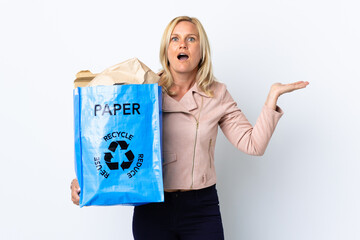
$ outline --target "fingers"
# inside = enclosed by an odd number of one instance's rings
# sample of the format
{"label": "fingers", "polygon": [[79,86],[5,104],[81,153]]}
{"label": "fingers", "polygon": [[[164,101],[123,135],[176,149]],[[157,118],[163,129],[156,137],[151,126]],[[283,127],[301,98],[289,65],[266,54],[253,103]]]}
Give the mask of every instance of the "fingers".
{"label": "fingers", "polygon": [[295,89],[299,89],[304,88],[310,83],[306,81],[299,81],[294,83],[293,83],[295,87]]}
{"label": "fingers", "polygon": [[293,91],[296,90],[304,88],[310,83],[306,81],[299,81],[297,82],[296,82],[288,84],[284,84],[283,87],[284,85],[283,89],[279,90],[283,93],[281,94],[285,93],[288,93]]}
{"label": "fingers", "polygon": [[77,179],[73,179],[70,186],[71,190],[71,199],[74,204],[79,205],[80,195],[79,197],[80,191],[80,187],[78,182]]}
{"label": "fingers", "polygon": [[71,192],[71,199],[72,201],[75,205],[79,205],[80,196],[79,198],[80,189],[77,189],[73,188]]}
{"label": "fingers", "polygon": [[273,98],[277,98],[283,94],[291,92],[295,90],[301,89],[306,87],[309,83],[310,82],[304,81],[300,81],[296,82],[287,84],[276,83],[272,85],[269,95],[272,96],[276,96]]}

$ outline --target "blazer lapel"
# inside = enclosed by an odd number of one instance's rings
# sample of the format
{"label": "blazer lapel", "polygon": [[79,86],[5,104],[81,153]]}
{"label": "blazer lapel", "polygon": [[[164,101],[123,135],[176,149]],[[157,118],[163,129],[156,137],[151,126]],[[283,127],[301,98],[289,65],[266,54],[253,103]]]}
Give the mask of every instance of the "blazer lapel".
{"label": "blazer lapel", "polygon": [[183,112],[188,113],[188,112],[181,104],[171,97],[166,93],[163,93],[163,99],[162,108],[163,112]]}
{"label": "blazer lapel", "polygon": [[179,102],[174,99],[171,97],[166,93],[163,94],[163,111],[166,112],[180,112],[191,113],[191,111],[195,110],[198,108],[198,104],[195,99],[194,95],[197,93],[203,96],[208,97],[207,95],[198,89],[196,84],[195,83],[181,99]]}

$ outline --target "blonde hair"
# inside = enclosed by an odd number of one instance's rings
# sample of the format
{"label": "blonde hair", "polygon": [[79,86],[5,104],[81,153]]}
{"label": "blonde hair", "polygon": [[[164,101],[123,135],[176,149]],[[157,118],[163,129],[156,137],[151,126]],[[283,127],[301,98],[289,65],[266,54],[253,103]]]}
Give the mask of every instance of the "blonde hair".
{"label": "blonde hair", "polygon": [[215,79],[213,75],[213,72],[211,60],[210,47],[207,35],[201,23],[197,18],[193,18],[186,16],[180,16],[175,18],[169,23],[165,29],[164,33],[161,40],[160,51],[160,61],[162,65],[163,69],[161,72],[161,77],[159,83],[163,88],[169,95],[175,95],[176,93],[168,91],[173,84],[173,79],[170,71],[168,58],[167,53],[171,35],[175,27],[179,22],[186,21],[193,23],[196,27],[199,33],[201,56],[202,56],[198,66],[198,71],[196,77],[196,83],[198,87],[207,95],[211,97],[214,95],[210,88]]}

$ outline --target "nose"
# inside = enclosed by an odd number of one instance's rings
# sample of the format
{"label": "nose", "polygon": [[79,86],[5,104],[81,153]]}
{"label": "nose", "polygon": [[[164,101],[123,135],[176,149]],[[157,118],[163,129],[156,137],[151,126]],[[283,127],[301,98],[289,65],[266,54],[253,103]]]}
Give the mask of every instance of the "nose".
{"label": "nose", "polygon": [[180,48],[188,49],[187,48],[187,42],[184,40],[180,40]]}

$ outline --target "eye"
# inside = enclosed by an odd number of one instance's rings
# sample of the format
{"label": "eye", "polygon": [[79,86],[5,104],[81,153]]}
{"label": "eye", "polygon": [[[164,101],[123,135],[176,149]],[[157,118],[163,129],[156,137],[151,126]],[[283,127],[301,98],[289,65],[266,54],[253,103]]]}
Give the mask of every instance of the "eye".
{"label": "eye", "polygon": [[179,40],[178,37],[173,37],[172,36],[171,41],[178,41]]}
{"label": "eye", "polygon": [[194,42],[195,40],[195,38],[193,37],[189,37],[188,40],[190,42]]}

